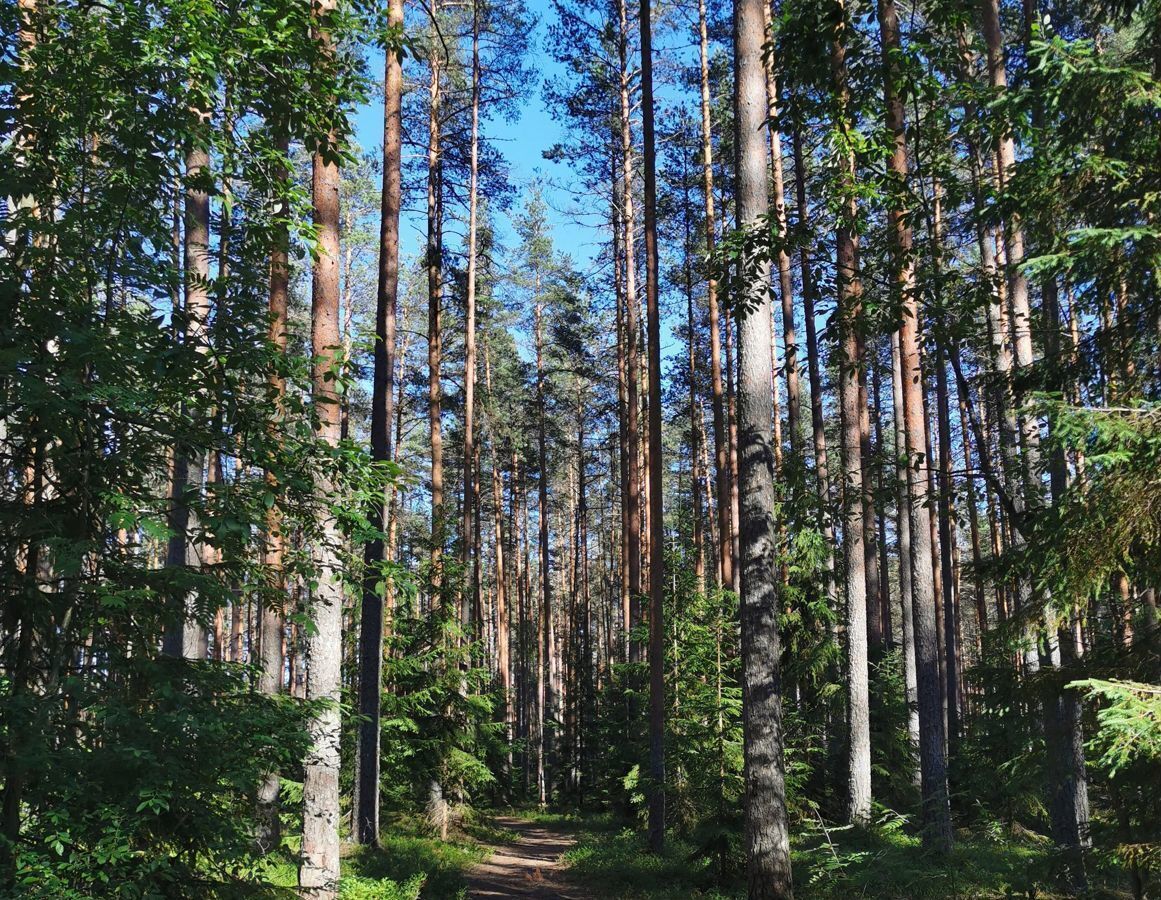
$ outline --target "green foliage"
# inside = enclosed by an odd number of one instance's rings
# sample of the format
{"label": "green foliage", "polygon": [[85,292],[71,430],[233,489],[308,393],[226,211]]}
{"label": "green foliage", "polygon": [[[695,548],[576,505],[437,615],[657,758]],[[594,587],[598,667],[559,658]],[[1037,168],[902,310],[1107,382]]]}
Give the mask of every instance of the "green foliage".
{"label": "green foliage", "polygon": [[28,812],[17,853],[16,873],[18,894],[33,897],[145,896],[200,897],[260,879],[252,856],[257,817],[253,790],[267,771],[297,767],[309,743],[304,723],[310,708],[285,697],[269,697],[250,690],[248,672],[241,667],[136,658],[112,666],[99,683],[71,677],[64,686],[71,701],[47,725],[60,739],[53,752],[22,758]]}
{"label": "green foliage", "polygon": [[421,617],[402,613],[397,616],[384,667],[385,682],[393,688],[384,694],[382,726],[384,754],[382,780],[390,800],[401,807],[425,801],[428,786],[433,780],[441,785],[445,794],[468,802],[496,779],[487,762],[487,755],[499,738],[501,726],[494,722],[494,700],[488,692],[490,679],[487,670],[474,667],[475,646],[465,641],[449,605]]}
{"label": "green foliage", "polygon": [[1114,776],[1125,767],[1138,762],[1155,764],[1161,757],[1161,687],[1156,685],[1102,680],[1093,678],[1074,682],[1068,687],[1083,689],[1090,698],[1104,700],[1096,712],[1099,729],[1093,740],[1099,752],[1098,762]]}
{"label": "green foliage", "polygon": [[[355,22],[341,13],[332,20],[341,50],[321,59],[311,31],[311,5],[280,2],[225,4],[181,0],[171,3],[40,3],[20,25],[37,38],[16,43],[16,7],[3,8],[6,51],[0,59],[0,132],[0,196],[10,199],[0,252],[0,469],[0,579],[3,583],[0,702],[5,803],[12,805],[0,851],[0,883],[40,896],[211,897],[257,882],[255,791],[269,771],[294,771],[305,753],[308,704],[256,693],[257,671],[219,663],[158,659],[158,644],[191,620],[208,630],[225,605],[284,606],[292,580],[309,587],[318,579],[312,556],[319,510],[383,485],[353,443],[330,449],[314,440],[307,354],[284,354],[269,339],[270,258],[285,228],[293,255],[306,255],[314,244],[303,190],[280,173],[293,165],[280,139],[340,155],[346,150],[318,137],[333,128],[342,141],[348,105],[361,95],[358,67],[344,48]],[[183,204],[197,191],[211,206],[209,245],[205,279],[182,264],[180,246]],[[280,571],[268,563],[266,546],[272,513],[289,536]],[[207,153],[207,167],[195,171],[186,161],[194,149]],[[338,487],[336,495],[316,494],[318,472]],[[309,628],[309,609],[290,608],[289,617]],[[206,309],[190,302],[200,288],[208,295]]]}
{"label": "green foliage", "polygon": [[[401,817],[389,822],[381,833],[379,849],[360,847],[346,858],[348,876],[353,873],[357,889],[372,891],[378,883],[385,883],[401,897],[440,900],[461,896],[464,889],[463,874],[467,869],[483,860],[488,854],[477,843],[457,838],[445,842],[431,837],[423,823],[411,818]],[[379,898],[373,892],[355,897]],[[384,895],[393,898],[395,894]]]}
{"label": "green foliage", "polygon": [[339,896],[341,900],[419,900],[426,876],[417,873],[402,884],[386,879],[357,876],[344,876],[340,882]]}

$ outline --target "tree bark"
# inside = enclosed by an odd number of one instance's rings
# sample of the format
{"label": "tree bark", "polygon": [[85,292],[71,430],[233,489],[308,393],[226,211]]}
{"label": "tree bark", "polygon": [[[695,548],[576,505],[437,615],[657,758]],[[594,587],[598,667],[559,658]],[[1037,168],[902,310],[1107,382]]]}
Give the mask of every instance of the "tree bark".
{"label": "tree bark", "polygon": [[649,440],[650,616],[649,659],[650,681],[650,744],[649,843],[654,853],[661,853],[665,837],[665,764],[664,741],[665,710],[664,653],[664,596],[665,592],[662,427],[661,358],[656,199],[656,166],[653,99],[651,0],[640,0],[642,118],[644,189],[644,231],[646,254],[646,295],[648,358]]}
{"label": "tree bark", "polygon": [[[271,597],[262,605],[259,643],[261,659],[259,691],[272,695],[282,690],[284,613],[287,587],[283,565],[285,545],[281,510],[277,495],[279,487],[276,475],[268,471],[265,476],[268,487],[276,496],[266,516],[266,542],[265,563],[271,583]],[[289,292],[289,235],[286,223],[278,223],[273,239],[269,285],[270,341],[280,355],[285,355],[287,346],[287,312]],[[277,773],[268,773],[258,790],[258,809],[260,825],[256,840],[259,851],[264,854],[278,848],[280,825],[278,807],[280,781]],[[271,373],[269,385],[280,417],[283,413],[282,407],[285,393],[285,380],[280,371]],[[286,166],[279,166],[274,179],[280,190],[288,190]],[[277,151],[284,156],[288,153],[289,143],[282,132],[278,138]],[[278,216],[286,217],[288,205],[281,196],[278,201]],[[239,652],[241,633],[240,614],[237,623]],[[233,608],[240,612],[240,604],[235,597]]]}
{"label": "tree bark", "polygon": [[[752,900],[782,900],[793,896],[784,777],[778,616],[780,605],[775,521],[774,456],[770,432],[773,383],[769,362],[772,343],[768,263],[755,259],[742,268],[754,276],[745,284],[739,344],[740,475],[743,481],[740,529],[741,611],[746,854],[748,895]],[[735,112],[738,226],[751,229],[768,211],[765,121],[767,109],[762,51],[765,19],[761,0],[738,0],[734,9]]]}
{"label": "tree bark", "polygon": [[[859,273],[855,158],[852,148],[844,152],[840,187],[843,206],[836,227],[836,277],[838,294],[836,313],[839,323],[839,388],[843,482],[843,547],[846,600],[848,766],[847,771],[847,813],[850,823],[868,825],[871,812],[871,774],[867,629],[867,583],[866,579],[864,470],[861,438],[865,404],[860,386],[861,353],[862,285]],[[841,0],[837,6],[840,16],[830,47],[830,64],[834,90],[839,103],[838,124],[845,136],[851,128],[849,75],[846,59],[846,10]]]}
{"label": "tree bark", "polygon": [[[312,600],[314,628],[306,637],[307,699],[326,703],[310,721],[311,748],[304,763],[302,856],[299,871],[300,895],[311,900],[333,900],[337,895],[339,872],[339,786],[341,726],[340,717],[343,591],[341,577],[341,533],[328,501],[337,489],[324,469],[317,473],[315,489],[320,501],[319,533],[314,551],[319,583]],[[316,439],[334,447],[341,434],[341,405],[335,373],[343,366],[339,328],[340,186],[339,168],[334,156],[316,150],[312,162],[313,221],[318,234],[319,252],[312,271],[312,392],[317,414]],[[328,57],[334,52],[326,21],[335,9],[335,0],[319,0],[315,5],[313,29],[322,53]],[[338,137],[333,131],[325,137],[328,146],[334,147]]]}
{"label": "tree bark", "polygon": [[[627,356],[626,386],[627,390],[628,494],[629,529],[628,554],[630,614],[629,629],[637,628],[641,617],[642,574],[641,543],[642,523],[640,470],[638,464],[640,449],[639,400],[640,373],[639,339],[640,329],[636,282],[635,221],[633,193],[633,152],[631,122],[630,72],[628,66],[628,50],[629,30],[627,0],[618,0],[619,25],[618,46],[620,61],[620,109],[622,180],[622,214],[625,285],[625,332]],[[641,662],[643,645],[638,641],[629,641],[630,661]]]}
{"label": "tree bark", "polygon": [[[207,175],[210,164],[209,154],[203,146],[195,145],[187,152],[184,221],[184,309],[180,311],[182,341],[200,353],[207,353],[206,334],[211,304],[209,287],[210,231],[210,196],[200,183]],[[167,566],[198,568],[200,563],[200,548],[191,535],[197,528],[196,514],[184,498],[188,491],[201,492],[206,471],[207,455],[199,452],[191,458],[175,450],[172,468],[171,485],[170,535],[167,551]],[[183,598],[180,620],[168,624],[163,639],[162,652],[168,656],[204,661],[208,651],[208,638],[205,628],[197,619],[196,596],[189,594]],[[199,117],[208,126],[209,114],[202,112]],[[200,417],[202,413],[194,411],[192,415]]]}
{"label": "tree bark", "polygon": [[920,762],[925,846],[940,853],[949,852],[953,843],[944,750],[944,726],[940,682],[927,464],[928,456],[918,332],[918,314],[911,230],[903,198],[908,172],[908,156],[898,58],[900,51],[899,29],[894,0],[879,0],[878,15],[883,51],[886,121],[893,138],[893,149],[888,166],[896,188],[888,209],[888,228],[891,245],[894,288],[901,302],[902,317],[899,334],[905,436],[907,449],[910,558],[920,732]]}
{"label": "tree bark", "polygon": [[[394,392],[396,310],[399,274],[399,236],[401,199],[402,93],[402,54],[389,48],[385,55],[384,90],[384,143],[371,420],[371,458],[380,465],[394,459],[392,427]],[[358,816],[356,836],[360,843],[378,845],[379,825],[380,724],[384,625],[384,597],[388,587],[378,588],[383,576],[380,566],[389,560],[383,537],[387,531],[389,510],[386,495],[376,497],[370,511],[370,525],[380,533],[364,546],[365,575],[360,623],[359,712],[362,717],[359,727],[357,804]],[[401,29],[403,20],[403,0],[389,0],[388,27]]]}
{"label": "tree bark", "polygon": [[541,675],[543,679],[543,699],[541,705],[541,740],[540,744],[542,773],[539,778],[540,801],[542,805],[552,798],[551,784],[553,773],[553,731],[548,722],[556,717],[556,694],[554,682],[554,635],[553,631],[549,534],[547,446],[545,381],[546,376],[543,357],[542,302],[539,296],[539,279],[536,284],[535,327],[537,379],[537,429],[539,476],[539,537],[541,592],[541,608],[540,613],[542,646]]}
{"label": "tree bark", "polygon": [[[728,441],[725,408],[721,355],[720,316],[716,280],[711,274],[707,279],[707,297],[710,339],[711,379],[718,522],[718,582],[720,587],[730,588],[734,581],[734,562],[731,536],[733,532]],[[716,237],[713,172],[713,153],[709,79],[708,37],[706,0],[698,0],[699,26],[700,92],[703,186],[707,255],[713,257]]]}
{"label": "tree bark", "polygon": [[[428,283],[428,385],[431,464],[431,587],[433,608],[441,603],[444,531],[444,508],[442,441],[441,328],[442,300],[442,185],[443,181],[440,60],[433,44],[441,38],[434,34],[432,39],[429,122],[426,259]],[[432,16],[439,12],[437,3]]]}
{"label": "tree bark", "polygon": [[[835,551],[836,543],[831,513],[830,488],[824,420],[822,379],[815,311],[817,288],[811,271],[808,247],[803,240],[800,250],[800,266],[807,345],[808,374],[811,394],[812,439],[815,467],[815,478],[818,502],[818,522],[826,547],[825,570],[825,588],[831,609],[837,608],[837,585],[835,577]],[[793,150],[798,221],[799,230],[805,232],[809,216],[806,194],[806,173],[803,155],[801,129],[795,119]]]}
{"label": "tree bark", "polygon": [[[892,352],[892,377],[897,495],[897,527],[905,692],[908,711],[908,733],[911,747],[918,752],[920,735],[912,584],[910,561],[912,555],[908,490],[909,467],[907,460],[903,378],[901,363],[899,331],[895,331],[891,336]],[[920,771],[915,767],[913,778],[916,785],[920,785]]]}
{"label": "tree bark", "polygon": [[461,597],[460,615],[466,639],[471,640],[473,627],[479,627],[480,622],[473,623],[473,597],[479,588],[478,579],[472,576],[472,534],[474,490],[473,485],[475,446],[476,322],[477,241],[479,144],[479,115],[481,72],[479,56],[479,1],[472,0],[471,116],[468,245],[466,297],[464,397],[464,487],[462,507],[461,560],[464,570],[464,577],[470,579],[468,598]]}
{"label": "tree bark", "polygon": [[[784,357],[783,368],[786,381],[787,399],[787,422],[791,457],[797,461],[801,450],[801,393],[793,302],[793,284],[790,257],[783,243],[778,248],[776,255],[783,326]],[[786,209],[783,156],[779,119],[779,87],[777,77],[777,60],[773,49],[774,33],[771,2],[766,2],[763,7],[768,42],[765,53],[765,70],[769,121],[768,132],[770,150],[771,188],[775,217],[779,237],[783,242],[788,239],[788,221]]]}

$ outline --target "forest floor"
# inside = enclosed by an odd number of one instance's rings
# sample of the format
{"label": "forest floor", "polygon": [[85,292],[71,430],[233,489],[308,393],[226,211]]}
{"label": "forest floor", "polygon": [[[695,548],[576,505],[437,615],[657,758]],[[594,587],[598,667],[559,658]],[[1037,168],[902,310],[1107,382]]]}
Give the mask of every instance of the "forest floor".
{"label": "forest floor", "polygon": [[467,872],[468,896],[472,900],[487,898],[529,898],[533,900],[590,900],[591,894],[568,884],[563,874],[562,856],[577,844],[577,839],[573,834],[558,827],[511,816],[499,816],[492,819],[492,825],[512,834],[516,839],[492,846],[492,855]]}

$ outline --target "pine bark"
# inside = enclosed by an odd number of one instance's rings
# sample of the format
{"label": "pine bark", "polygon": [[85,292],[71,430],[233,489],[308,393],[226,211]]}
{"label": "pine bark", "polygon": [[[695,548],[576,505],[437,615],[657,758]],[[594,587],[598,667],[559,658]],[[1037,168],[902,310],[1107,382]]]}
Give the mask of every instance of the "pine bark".
{"label": "pine bark", "polygon": [[[839,393],[843,479],[843,551],[846,594],[847,722],[848,729],[847,820],[856,824],[868,824],[871,811],[871,775],[866,573],[864,471],[861,436],[865,405],[860,385],[861,356],[862,282],[859,274],[855,158],[851,149],[844,156],[840,187],[844,203],[836,227],[837,314],[839,326]],[[840,17],[830,47],[830,66],[835,94],[838,99],[838,125],[845,132],[851,128],[849,74],[846,59],[846,13],[841,1],[838,6]]]}
{"label": "pine bark", "polygon": [[[540,676],[543,680],[541,711],[541,724],[539,793],[542,806],[551,798],[554,757],[553,726],[556,715],[555,667],[553,663],[555,655],[552,604],[549,534],[547,446],[545,379],[546,375],[543,356],[543,315],[542,302],[538,296],[535,302],[535,326],[537,385],[537,438],[539,473],[539,539],[541,591],[540,615],[542,656],[540,663]],[[539,280],[535,288],[539,294]]]}
{"label": "pine bark", "polygon": [[[184,213],[184,306],[179,315],[183,343],[201,353],[207,352],[206,335],[211,303],[209,288],[210,232],[210,196],[200,183],[208,175],[210,159],[205,147],[194,144],[186,154],[186,179]],[[206,472],[207,454],[198,452],[191,457],[175,450],[172,466],[169,525],[171,533],[168,543],[166,565],[175,568],[197,568],[200,563],[200,549],[191,536],[197,527],[196,514],[185,499],[188,492],[201,493]],[[182,597],[179,620],[168,624],[163,638],[162,651],[165,655],[194,660],[205,660],[208,650],[208,638],[204,625],[197,620],[196,597],[190,594]],[[208,114],[202,114],[203,122],[208,122]]]}
{"label": "pine bark", "polygon": [[[908,733],[911,747],[918,752],[920,735],[912,583],[910,561],[912,554],[910,531],[909,474],[906,439],[903,378],[899,332],[895,331],[891,336],[892,352],[892,381],[897,492],[897,507],[896,524],[897,528],[905,693],[908,710]],[[920,783],[920,773],[917,767],[913,773],[915,784]]]}
{"label": "pine bark", "polygon": [[[718,524],[718,582],[720,587],[730,588],[734,581],[733,533],[731,495],[731,479],[723,381],[719,307],[717,281],[711,274],[707,279],[707,298],[710,338],[711,381]],[[699,24],[700,98],[702,154],[702,179],[707,255],[713,256],[716,240],[716,224],[714,193],[712,127],[710,99],[707,14],[705,0],[698,0]]]}
{"label": "pine bark", "polygon": [[475,451],[475,393],[477,358],[476,343],[477,241],[479,146],[479,116],[481,72],[479,54],[479,1],[472,0],[471,120],[469,186],[469,208],[465,330],[464,413],[464,486],[462,506],[461,558],[465,578],[470,579],[466,599],[461,592],[460,615],[467,639],[472,639],[472,629],[482,623],[473,622],[474,605],[472,600],[479,588],[478,579],[472,575],[473,541],[469,538],[473,531],[473,519]]}
{"label": "pine bark", "polygon": [[[800,267],[807,346],[808,375],[811,397],[812,442],[814,457],[819,526],[826,547],[825,568],[825,588],[831,609],[837,608],[837,591],[835,553],[836,543],[831,513],[830,488],[824,418],[820,354],[815,316],[817,289],[810,266],[809,250],[804,240],[800,249]],[[810,217],[806,196],[806,174],[800,125],[795,119],[793,151],[798,222],[799,230],[804,232]]]}
{"label": "pine bark", "polygon": [[[402,92],[402,54],[389,49],[385,54],[383,167],[371,415],[371,460],[381,464],[394,459],[393,422],[397,296],[399,277],[399,235],[401,202]],[[389,558],[384,538],[389,528],[389,508],[386,495],[375,497],[368,521],[380,534],[367,542],[364,549],[365,578],[363,588],[359,641],[359,729],[356,839],[363,844],[378,845],[379,820],[380,731],[384,622],[384,598],[388,587],[378,588],[383,576],[380,568]],[[388,27],[400,28],[403,21],[403,0],[389,0]]]}
{"label": "pine bark", "polygon": [[665,752],[664,606],[665,584],[663,486],[661,356],[657,230],[656,161],[654,128],[651,0],[640,0],[642,117],[644,193],[644,232],[646,255],[646,292],[648,360],[649,439],[650,616],[649,629],[650,713],[650,745],[649,844],[654,853],[661,853],[665,838]]}
{"label": "pine bark", "polygon": [[[781,244],[776,253],[783,328],[784,357],[783,364],[787,396],[787,426],[789,433],[789,446],[792,458],[798,460],[801,449],[801,394],[798,352],[793,303],[793,282],[790,257],[785,244]],[[782,143],[779,122],[779,88],[777,74],[777,59],[774,52],[774,33],[771,2],[763,5],[768,44],[765,53],[765,69],[768,110],[772,201],[779,238],[784,242],[789,238],[786,205]],[[775,409],[775,422],[779,418]],[[775,385],[775,401],[778,395]]]}
{"label": "pine bark", "polygon": [[[261,663],[259,691],[271,695],[281,691],[283,672],[283,637],[287,586],[284,569],[285,536],[283,532],[281,509],[277,499],[278,483],[276,475],[268,470],[265,476],[268,487],[276,496],[266,516],[265,564],[270,580],[271,595],[261,606],[259,643]],[[280,355],[285,355],[287,346],[287,312],[289,292],[289,232],[286,223],[279,223],[274,234],[271,258],[269,287],[270,341]],[[260,824],[256,842],[260,852],[266,853],[278,848],[280,826],[278,807],[280,781],[277,773],[269,773],[259,787],[257,801]],[[269,387],[280,417],[286,388],[284,376],[276,369],[270,376]],[[287,188],[288,170],[283,166],[278,169],[275,180],[281,191]],[[285,156],[290,143],[280,134],[277,151]],[[278,199],[278,215],[285,216],[288,208],[284,199]],[[239,614],[237,623],[239,656],[241,640],[241,619]],[[234,610],[240,612],[240,603],[234,599]]]}
{"label": "pine bark", "polygon": [[[628,59],[629,26],[627,0],[618,0],[619,29],[618,46],[620,61],[620,106],[622,185],[622,244],[625,279],[626,401],[627,423],[628,479],[627,488],[629,522],[628,563],[630,613],[629,628],[635,630],[641,619],[641,596],[643,591],[641,545],[642,522],[640,469],[638,463],[640,451],[639,395],[641,378],[639,343],[640,328],[636,273],[633,146],[632,142],[630,74]],[[643,645],[638,641],[629,641],[630,661],[641,662]]]}
{"label": "pine bark", "polygon": [[442,260],[442,186],[443,180],[441,86],[441,61],[433,44],[441,39],[434,34],[430,61],[428,174],[427,185],[427,232],[426,259],[428,282],[428,400],[431,464],[431,524],[432,528],[430,554],[432,606],[442,604],[441,593],[443,585],[444,501],[442,436],[442,386],[441,382],[442,346],[441,326],[443,283]]}
{"label": "pine bark", "polygon": [[908,474],[910,561],[920,733],[920,762],[925,846],[942,854],[950,851],[953,842],[947,784],[936,614],[928,472],[928,451],[918,330],[918,310],[911,230],[903,198],[908,172],[908,153],[897,56],[900,52],[899,27],[894,0],[879,0],[878,15],[883,48],[886,120],[894,142],[889,167],[896,189],[888,210],[888,230],[891,243],[893,283],[901,301],[902,316],[899,337]]}
{"label": "pine bark", "polygon": [[[740,547],[744,773],[746,802],[745,819],[748,895],[753,900],[782,900],[793,896],[785,795],[778,616],[780,607],[775,512],[774,456],[770,433],[773,382],[769,362],[772,342],[768,263],[755,259],[742,270],[754,273],[744,287],[746,313],[740,321],[739,352],[740,475],[743,481],[740,527]],[[734,11],[735,118],[738,219],[739,228],[753,227],[768,211],[765,120],[767,109],[762,51],[765,19],[761,0],[737,0]]]}
{"label": "pine bark", "polygon": [[[311,746],[304,764],[302,856],[299,871],[300,896],[314,900],[333,900],[337,895],[339,872],[339,830],[340,713],[343,594],[340,557],[342,537],[328,501],[337,488],[325,470],[317,472],[315,489],[320,499],[319,532],[314,551],[319,584],[311,600],[314,628],[306,638],[307,699],[326,703],[310,721]],[[313,222],[318,234],[319,252],[312,271],[312,394],[317,413],[316,439],[336,447],[341,433],[341,402],[334,373],[343,365],[339,324],[339,277],[340,239],[339,166],[334,156],[317,150],[312,159]],[[325,57],[334,52],[326,20],[335,10],[335,0],[321,0],[315,4],[314,34]],[[327,145],[333,147],[338,137],[333,132],[326,137]]]}

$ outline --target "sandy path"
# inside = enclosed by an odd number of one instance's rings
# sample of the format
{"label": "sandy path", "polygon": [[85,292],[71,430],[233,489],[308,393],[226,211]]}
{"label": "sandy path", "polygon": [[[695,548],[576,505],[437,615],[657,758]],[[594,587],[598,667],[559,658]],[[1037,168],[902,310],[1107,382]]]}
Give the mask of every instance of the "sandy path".
{"label": "sandy path", "polygon": [[563,878],[559,857],[576,843],[575,836],[511,817],[498,817],[493,820],[496,825],[519,835],[516,841],[494,847],[492,856],[468,872],[468,897],[473,898],[533,898],[537,900],[589,900],[590,895],[568,885]]}

